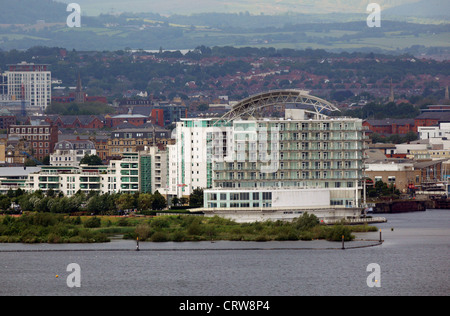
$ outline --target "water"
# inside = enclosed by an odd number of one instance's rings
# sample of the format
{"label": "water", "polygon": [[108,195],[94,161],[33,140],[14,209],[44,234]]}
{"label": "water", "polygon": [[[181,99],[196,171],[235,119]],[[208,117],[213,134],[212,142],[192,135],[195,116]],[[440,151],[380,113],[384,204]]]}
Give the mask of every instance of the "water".
{"label": "water", "polygon": [[[134,251],[137,244],[133,241],[118,240],[105,244],[79,245],[42,245],[0,244],[0,296],[39,295],[56,296],[60,295],[169,296],[316,296],[343,295],[347,296],[386,295],[429,296],[450,294],[450,273],[448,269],[450,237],[450,210],[430,210],[426,212],[386,215],[388,223],[378,224],[385,242],[380,246],[350,249],[349,247],[367,244],[362,242],[345,243],[347,250],[341,250],[341,244],[323,241],[299,242],[271,242],[265,243],[249,242],[147,243],[140,243],[141,252]],[[81,269],[81,288],[68,288],[66,281],[71,272],[65,270],[70,263],[77,263]],[[365,283],[370,273],[365,270],[370,263],[378,263],[381,269],[380,287],[371,288]],[[358,238],[378,240],[379,232],[358,234]],[[7,252],[15,249],[22,252]]]}

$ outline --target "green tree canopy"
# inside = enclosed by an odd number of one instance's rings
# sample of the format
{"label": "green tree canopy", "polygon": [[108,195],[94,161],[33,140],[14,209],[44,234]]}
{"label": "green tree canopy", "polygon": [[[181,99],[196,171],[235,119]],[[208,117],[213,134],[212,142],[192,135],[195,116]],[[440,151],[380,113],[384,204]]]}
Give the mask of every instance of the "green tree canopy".
{"label": "green tree canopy", "polygon": [[103,165],[102,160],[98,155],[89,155],[87,154],[81,159],[80,164],[90,165],[89,166]]}
{"label": "green tree canopy", "polygon": [[189,206],[192,207],[197,207],[195,208],[203,207],[203,189],[199,188],[195,188],[197,189],[194,189],[190,196],[189,201]]}

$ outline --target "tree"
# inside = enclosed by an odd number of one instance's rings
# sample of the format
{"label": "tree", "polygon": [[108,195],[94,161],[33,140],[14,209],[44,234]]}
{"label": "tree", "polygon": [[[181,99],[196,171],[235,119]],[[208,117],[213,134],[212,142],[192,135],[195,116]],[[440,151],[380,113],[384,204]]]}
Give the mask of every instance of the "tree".
{"label": "tree", "polygon": [[89,155],[87,154],[81,159],[80,164],[81,166],[82,164],[91,166],[102,165],[102,159],[97,155]]}
{"label": "tree", "polygon": [[189,206],[192,207],[196,208],[203,207],[203,189],[199,188],[195,188],[197,189],[194,189],[190,196],[189,201]]}
{"label": "tree", "polygon": [[0,198],[0,210],[8,210],[11,205],[11,200],[8,196],[4,195],[1,195]]}
{"label": "tree", "polygon": [[179,200],[179,204],[183,206],[186,206],[184,205],[188,204],[189,200],[188,202],[188,198],[184,197],[181,197]]}
{"label": "tree", "polygon": [[147,193],[142,193],[144,194],[140,194],[138,198],[138,210],[141,211],[150,210],[152,207],[153,198],[151,194]]}
{"label": "tree", "polygon": [[45,165],[50,165],[50,156],[49,155],[45,156],[42,160],[42,163]]}
{"label": "tree", "polygon": [[104,209],[104,206],[103,199],[97,194],[89,198],[88,203],[87,201],[86,209],[89,213],[93,214],[97,214],[101,213]]}
{"label": "tree", "polygon": [[119,210],[123,210],[132,209],[134,206],[134,198],[131,194],[125,193],[123,194],[121,194],[116,201],[116,204],[119,209]]}
{"label": "tree", "polygon": [[174,197],[171,202],[172,202],[172,206],[174,207],[177,207],[180,203],[180,199],[178,197]]}
{"label": "tree", "polygon": [[300,230],[307,230],[319,225],[319,219],[313,214],[308,214],[306,211],[302,216],[297,218],[294,222],[295,227]]}
{"label": "tree", "polygon": [[160,191],[157,191],[153,194],[152,199],[152,209],[155,210],[160,210],[164,209],[167,205],[167,203],[165,199],[159,192]]}

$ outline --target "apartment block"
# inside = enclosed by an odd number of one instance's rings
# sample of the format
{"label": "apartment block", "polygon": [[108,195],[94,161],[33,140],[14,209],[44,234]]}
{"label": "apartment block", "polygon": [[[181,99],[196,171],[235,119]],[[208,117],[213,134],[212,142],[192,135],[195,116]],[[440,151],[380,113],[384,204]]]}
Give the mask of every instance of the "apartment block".
{"label": "apartment block", "polygon": [[139,154],[140,164],[140,168],[139,172],[140,180],[140,193],[149,193],[153,194],[156,190],[163,194],[168,195],[169,191],[168,184],[168,167],[169,163],[168,158],[168,150],[161,150],[157,147],[149,147]]}
{"label": "apartment block", "polygon": [[[219,122],[213,118],[193,118],[191,119],[183,119],[177,123],[176,130],[176,147],[170,149],[171,164],[170,168],[171,182],[171,192],[173,192],[174,182],[176,182],[176,189],[178,197],[190,195],[195,188],[211,188],[213,185],[212,179],[213,155],[212,150],[213,134],[216,134],[214,144],[217,148],[217,159],[221,158],[219,152],[220,147],[222,151],[222,156],[226,151],[231,135],[231,129],[226,129],[223,122]],[[176,173],[176,181],[173,181],[173,174]]]}
{"label": "apartment block", "polygon": [[111,193],[153,193],[157,190],[162,194],[167,194],[168,160],[168,156],[166,151],[162,151],[155,147],[151,147],[140,153],[124,153],[122,159],[111,160],[108,165],[93,166],[83,165],[61,165],[42,166],[38,172],[30,173],[26,182],[25,189],[31,192],[39,190],[46,192],[51,189],[57,192],[61,192],[67,196],[71,196],[80,191],[86,194],[93,192],[97,192],[101,194]]}
{"label": "apartment block", "polygon": [[46,107],[51,104],[51,73],[48,69],[48,65],[22,62],[22,63],[12,65],[8,65],[8,70],[4,72],[7,79],[7,94],[14,100],[21,100],[24,98],[29,104],[30,108],[37,108],[44,111]]}
{"label": "apartment block", "polygon": [[[365,137],[361,119],[350,118],[330,118],[302,119],[300,110],[296,119],[271,119],[237,120],[233,121],[231,135],[231,150],[221,159],[212,159],[212,176],[213,188],[245,190],[264,189],[270,190],[289,189],[330,189],[330,205],[349,207],[357,205],[363,168],[363,153]],[[223,149],[215,145],[214,138],[211,147],[213,157],[219,158]],[[219,149],[219,156],[215,154]]]}

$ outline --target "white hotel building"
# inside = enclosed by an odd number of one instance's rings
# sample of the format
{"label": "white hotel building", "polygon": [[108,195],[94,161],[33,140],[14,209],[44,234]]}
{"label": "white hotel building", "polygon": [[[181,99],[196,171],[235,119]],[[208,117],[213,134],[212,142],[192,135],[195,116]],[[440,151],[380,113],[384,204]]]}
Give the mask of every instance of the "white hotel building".
{"label": "white hotel building", "polygon": [[170,156],[178,158],[171,162],[173,174],[177,175],[178,196],[187,196],[197,187],[204,188],[204,206],[201,210],[207,213],[237,213],[257,211],[272,212],[301,212],[307,209],[338,209],[357,210],[361,205],[363,165],[363,153],[366,138],[361,119],[342,117],[331,117],[315,112],[299,109],[287,109],[284,118],[257,118],[250,116],[245,117],[199,118],[185,119],[177,125],[176,136],[176,153]]}

